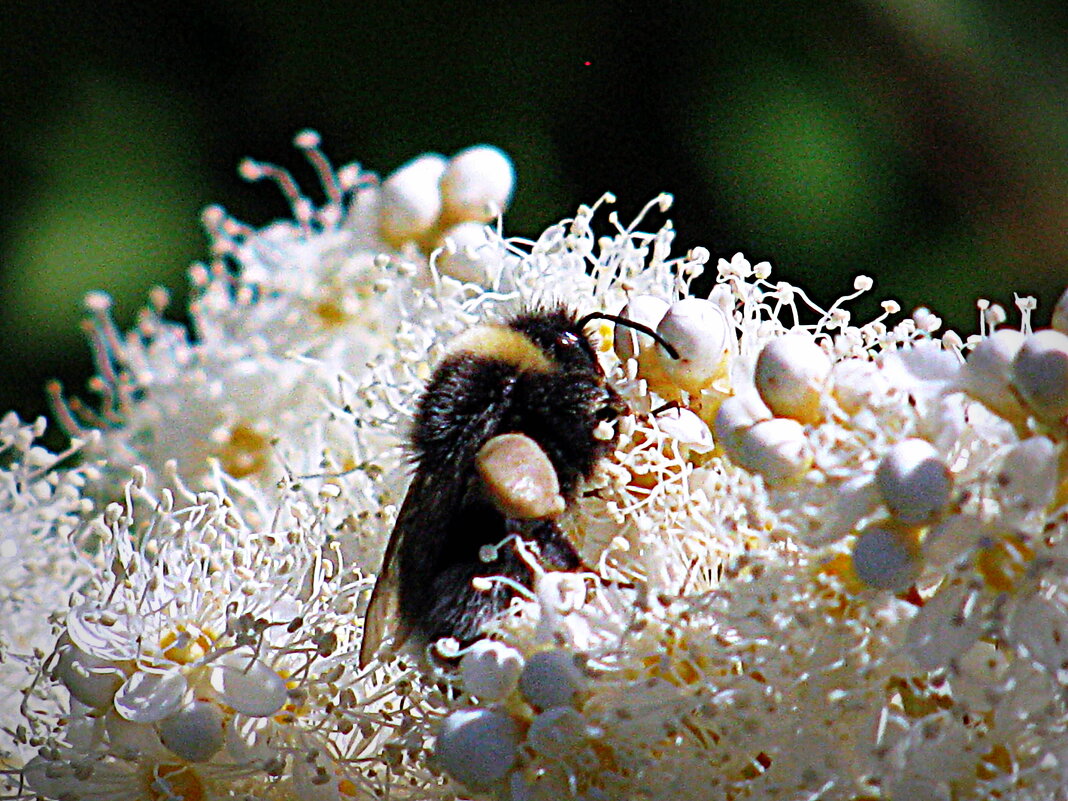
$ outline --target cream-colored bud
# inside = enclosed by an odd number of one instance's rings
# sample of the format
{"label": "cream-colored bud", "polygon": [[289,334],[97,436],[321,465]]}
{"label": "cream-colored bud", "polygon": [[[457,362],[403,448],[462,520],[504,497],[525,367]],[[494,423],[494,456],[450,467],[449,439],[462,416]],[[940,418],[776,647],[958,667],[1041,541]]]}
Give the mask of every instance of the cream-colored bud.
{"label": "cream-colored bud", "polygon": [[966,393],[980,401],[998,415],[1013,422],[1022,421],[1027,415],[1011,388],[1012,364],[1025,338],[1021,332],[1013,329],[1000,329],[979,342],[969,355],[961,369],[960,378],[962,387]]}
{"label": "cream-colored bud", "polygon": [[949,503],[953,487],[953,477],[942,458],[931,444],[919,438],[909,438],[895,444],[882,460],[876,470],[875,477],[876,484],[883,501],[890,512],[897,520],[910,525],[926,525],[936,520]]}
{"label": "cream-colored bud", "polygon": [[442,215],[444,224],[465,221],[486,222],[495,218],[505,210],[511,198],[515,182],[515,172],[511,161],[507,155],[498,148],[488,145],[481,145],[471,147],[459,152],[450,159],[441,180]]}
{"label": "cream-colored bud", "polygon": [[1068,417],[1068,335],[1052,329],[1047,329],[1035,333],[1025,338],[1012,363],[1012,376],[1013,384],[1035,415],[1048,422],[1064,423]]}
{"label": "cream-colored bud", "polygon": [[386,242],[395,247],[422,237],[434,226],[442,210],[442,203],[439,185],[446,167],[446,159],[438,154],[423,154],[399,168],[383,182],[380,192],[379,221],[379,233]]}
{"label": "cream-colored bud", "polygon": [[815,424],[821,419],[820,404],[822,395],[831,371],[831,361],[823,350],[808,333],[795,332],[786,334],[770,341],[763,348],[758,358],[754,378],[757,389],[765,403],[778,416],[791,418],[805,424]]}
{"label": "cream-colored bud", "polygon": [[655,330],[677,351],[678,357],[673,358],[661,344],[656,346],[657,359],[665,377],[676,388],[695,396],[712,385],[713,381],[725,375],[736,341],[734,326],[720,307],[711,301],[695,298],[686,298],[671,305]]}
{"label": "cream-colored bud", "polygon": [[921,553],[913,530],[886,521],[871,524],[860,533],[854,545],[852,555],[852,567],[858,579],[871,588],[898,591],[905,589],[918,575],[921,562]]}

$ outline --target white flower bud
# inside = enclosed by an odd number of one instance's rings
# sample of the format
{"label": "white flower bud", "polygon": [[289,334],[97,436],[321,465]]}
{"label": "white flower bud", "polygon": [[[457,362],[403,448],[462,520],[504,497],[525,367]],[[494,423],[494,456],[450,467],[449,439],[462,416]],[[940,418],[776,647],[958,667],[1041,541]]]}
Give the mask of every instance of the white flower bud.
{"label": "white flower bud", "polygon": [[1022,420],[1027,416],[1011,388],[1012,364],[1025,338],[1021,332],[1011,329],[1000,329],[979,342],[969,355],[961,370],[960,378],[964,391],[981,402],[997,414],[1010,421]]}
{"label": "white flower bud", "polygon": [[505,698],[515,687],[524,665],[524,659],[519,651],[498,641],[483,639],[474,643],[461,659],[460,670],[464,688],[469,694],[485,702],[494,702]]}
{"label": "white flower bud", "polygon": [[896,591],[906,589],[919,572],[920,550],[912,532],[888,522],[871,524],[859,535],[853,547],[852,564],[854,572],[859,580],[872,588]]}
{"label": "white flower bud", "polygon": [[532,438],[515,433],[496,436],[487,441],[477,453],[475,463],[478,474],[489,497],[505,517],[515,519],[534,519],[558,516],[565,510],[565,502],[561,495],[557,474],[547,455]]}
{"label": "white flower bud", "polygon": [[441,179],[441,194],[444,218],[452,222],[467,221],[485,222],[495,218],[505,210],[511,198],[515,182],[515,174],[511,159],[502,151],[494,146],[480,145],[468,148],[456,154],[449,162]]}
{"label": "white flower bud", "polygon": [[254,717],[265,717],[275,714],[286,702],[288,694],[285,680],[273,669],[263,662],[232,651],[217,661],[211,675],[211,685],[220,695],[221,700],[236,711]]}
{"label": "white flower bud", "polygon": [[1026,337],[1012,363],[1012,376],[1014,385],[1030,408],[1039,417],[1048,422],[1064,422],[1068,414],[1068,335],[1056,330],[1046,329]]}
{"label": "white flower bud", "polygon": [[451,712],[445,719],[435,745],[435,756],[440,765],[458,781],[472,788],[487,787],[505,778],[515,763],[521,736],[515,721],[504,713],[492,709],[473,708]]}
{"label": "white flower bud", "polygon": [[726,399],[718,409],[713,426],[716,443],[729,454],[736,454],[740,449],[741,436],[744,432],[759,421],[772,419],[772,414],[755,390],[745,390]]}
{"label": "white flower bud", "polygon": [[758,357],[755,373],[755,384],[763,400],[775,415],[794,419],[805,424],[814,424],[820,421],[820,399],[831,371],[831,361],[823,350],[809,334],[799,332],[786,334],[768,342]]}
{"label": "white flower bud", "polygon": [[1068,289],[1066,289],[1059,298],[1053,309],[1051,323],[1052,328],[1063,333],[1068,334]]}
{"label": "white flower bud", "polygon": [[[655,330],[668,311],[669,305],[666,301],[658,297],[649,295],[641,295],[631,298],[627,305],[619,312],[619,316],[644,325]],[[613,349],[622,363],[631,358],[638,358],[640,363],[645,354],[652,351],[656,341],[632,328],[617,323],[614,328],[613,337]]]}
{"label": "white flower bud", "polygon": [[438,219],[442,206],[439,184],[446,167],[446,159],[438,154],[423,154],[399,168],[384,181],[380,189],[379,232],[383,239],[395,247],[419,238],[428,232]]}
{"label": "white flower bud", "polygon": [[695,298],[686,298],[671,305],[655,330],[676,349],[679,358],[673,358],[659,343],[655,350],[661,370],[674,387],[696,396],[716,379],[725,375],[729,356],[734,350],[736,338],[734,327],[721,308],[711,301]]}
{"label": "white flower bud", "polygon": [[925,525],[934,521],[948,505],[953,488],[953,478],[947,466],[932,445],[924,440],[916,438],[909,438],[895,444],[879,463],[875,473],[876,484],[883,501],[890,512],[897,520],[910,525]]}
{"label": "white flower bud", "polygon": [[576,665],[574,653],[566,649],[551,649],[537,652],[529,657],[519,679],[519,687],[525,699],[536,709],[546,709],[563,706],[570,706],[575,704],[586,683],[585,677]]}
{"label": "white flower bud", "polygon": [[103,708],[111,704],[116,693],[126,680],[126,675],[118,664],[86,653],[71,643],[67,642],[59,647],[59,657],[56,667],[56,677],[78,701],[90,707]]}
{"label": "white flower bud", "polygon": [[725,443],[721,443],[730,456],[742,467],[763,477],[767,485],[776,486],[788,484],[800,478],[810,469],[813,459],[813,454],[806,438],[803,426],[795,420],[787,418],[775,418],[758,422],[738,434],[736,450],[730,450]]}
{"label": "white flower bud", "polygon": [[486,284],[491,277],[489,267],[496,262],[496,254],[490,245],[486,224],[479,222],[467,221],[455,225],[444,234],[444,246],[437,256],[435,265],[441,273],[468,283]]}
{"label": "white flower bud", "polygon": [[174,714],[158,723],[160,738],[164,746],[181,758],[191,762],[204,762],[210,760],[223,746],[223,720],[220,709],[213,703],[197,700],[184,707]]}

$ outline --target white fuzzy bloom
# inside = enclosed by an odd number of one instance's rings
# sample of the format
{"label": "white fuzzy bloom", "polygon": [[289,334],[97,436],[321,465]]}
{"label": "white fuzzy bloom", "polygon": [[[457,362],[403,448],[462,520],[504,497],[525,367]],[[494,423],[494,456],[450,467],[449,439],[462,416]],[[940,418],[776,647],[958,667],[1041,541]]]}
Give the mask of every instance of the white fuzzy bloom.
{"label": "white fuzzy bloom", "polygon": [[[1068,707],[1062,690],[1068,658],[1068,528],[1063,329],[1029,334],[1033,302],[1022,297],[1013,311],[982,303],[982,334],[961,338],[925,309],[895,323],[896,303],[868,323],[853,320],[848,302],[872,286],[866,277],[827,309],[741,254],[714,262],[704,248],[672,256],[673,226],[644,230],[671,197],[656,198],[629,224],[606,212],[608,195],[527,243],[483,223],[512,193],[511,164],[490,147],[421,159],[377,185],[356,167],[330,168],[310,131],[296,138],[319,172],[327,200],[317,208],[279,168],[248,161],[245,176],[274,179],[290,199],[294,219],[253,230],[213,208],[204,216],[213,237],[212,261],[193,270],[192,333],[162,317],[167,298],[157,292],[133,332],[116,331],[104,293],[88,298],[100,408],[69,413],[68,430],[95,438],[54,456],[35,444],[42,428],[0,419],[0,612],[0,751],[6,794],[61,799],[277,799],[281,801],[494,798],[509,801],[585,799],[846,801],[913,798],[1055,801],[1068,780]],[[562,299],[582,313],[620,311],[657,328],[681,354],[676,364],[642,335],[604,323],[589,328],[602,369],[633,413],[615,420],[615,447],[558,520],[582,556],[582,572],[545,572],[523,542],[535,578],[478,642],[456,651],[460,666],[431,669],[407,653],[357,668],[366,600],[410,477],[404,444],[421,391],[450,338],[482,322]],[[715,270],[708,299],[683,299],[705,267]],[[489,470],[511,500],[509,469]]]}

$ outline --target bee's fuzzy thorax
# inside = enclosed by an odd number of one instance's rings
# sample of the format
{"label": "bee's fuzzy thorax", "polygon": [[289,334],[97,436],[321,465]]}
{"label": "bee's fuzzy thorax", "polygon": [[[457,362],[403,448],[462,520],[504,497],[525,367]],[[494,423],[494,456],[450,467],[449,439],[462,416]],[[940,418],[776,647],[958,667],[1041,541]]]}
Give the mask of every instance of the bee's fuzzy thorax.
{"label": "bee's fuzzy thorax", "polygon": [[555,367],[552,362],[541,348],[528,336],[514,328],[502,325],[490,324],[475,327],[457,337],[448,347],[447,358],[464,354],[480,358],[501,361],[524,371],[549,372]]}

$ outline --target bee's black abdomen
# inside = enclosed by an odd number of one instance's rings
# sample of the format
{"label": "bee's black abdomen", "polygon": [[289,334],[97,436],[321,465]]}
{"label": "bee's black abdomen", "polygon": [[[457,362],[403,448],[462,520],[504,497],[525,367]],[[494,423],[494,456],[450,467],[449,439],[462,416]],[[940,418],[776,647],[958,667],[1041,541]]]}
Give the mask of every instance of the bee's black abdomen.
{"label": "bee's black abdomen", "polygon": [[[443,637],[453,637],[465,645],[478,638],[486,623],[506,610],[515,592],[506,585],[496,581],[489,589],[476,589],[471,582],[475,577],[502,576],[527,587],[532,586],[534,576],[532,568],[522,558],[512,542],[507,542],[497,551],[497,559],[485,563],[477,557],[448,560],[429,588],[424,609],[419,610],[428,642]],[[575,570],[581,567],[581,562],[573,546],[554,521],[544,520],[519,524],[513,533],[530,542],[542,567],[554,570]],[[501,530],[507,529],[503,518],[500,523]]]}

